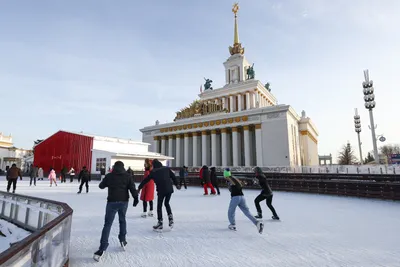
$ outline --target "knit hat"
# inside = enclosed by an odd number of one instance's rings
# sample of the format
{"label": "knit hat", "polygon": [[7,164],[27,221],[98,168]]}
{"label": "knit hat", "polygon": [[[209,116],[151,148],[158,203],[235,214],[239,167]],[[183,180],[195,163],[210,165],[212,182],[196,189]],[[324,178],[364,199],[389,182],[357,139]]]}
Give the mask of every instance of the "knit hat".
{"label": "knit hat", "polygon": [[224,178],[230,177],[231,175],[230,169],[228,168],[227,167],[224,171],[223,176],[224,174]]}

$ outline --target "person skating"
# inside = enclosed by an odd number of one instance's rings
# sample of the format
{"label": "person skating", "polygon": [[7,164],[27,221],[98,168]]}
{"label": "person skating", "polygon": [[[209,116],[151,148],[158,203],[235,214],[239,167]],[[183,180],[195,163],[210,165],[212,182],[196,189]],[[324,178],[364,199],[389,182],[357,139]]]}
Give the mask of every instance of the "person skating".
{"label": "person skating", "polygon": [[236,230],[235,211],[238,206],[247,218],[248,217],[257,228],[260,235],[263,231],[264,226],[262,222],[258,221],[250,212],[245,200],[244,195],[242,189],[243,185],[240,180],[232,176],[230,171],[227,168],[224,172],[224,179],[228,180],[229,186],[229,190],[231,193],[231,199],[228,210],[228,217],[230,224],[228,227],[231,230]]}
{"label": "person skating", "polygon": [[131,175],[131,177],[134,177],[134,173],[132,169],[131,168],[130,166],[127,171],[127,173]]}
{"label": "person skating", "polygon": [[212,184],[211,185],[210,172],[207,166],[205,165],[201,168],[200,173],[200,179],[203,181],[204,195],[208,195],[208,188],[212,189],[211,190],[211,195],[216,195],[216,192]]}
{"label": "person skating", "polygon": [[[104,179],[100,183],[98,188],[103,189],[108,188],[108,193],[105,218],[104,226],[102,232],[99,249],[94,254],[94,260],[99,261],[108,247],[109,245],[108,241],[111,229],[116,213],[118,213],[119,221],[119,233],[118,238],[121,246],[124,250],[127,244],[126,239],[127,230],[126,229],[126,214],[129,202],[129,192],[134,200],[133,205],[135,208],[139,202],[138,197],[138,193],[135,187],[135,184],[131,176],[125,170],[123,162],[117,161],[114,166],[113,172],[106,175]],[[82,178],[83,181],[86,178]]]}
{"label": "person skating", "polygon": [[220,195],[220,192],[218,184],[218,180],[216,172],[216,168],[215,167],[211,167],[210,170],[211,170],[210,175],[211,182],[212,186],[216,189],[218,195]]}
{"label": "person skating", "polygon": [[[80,186],[79,187],[79,191],[76,193],[80,194],[82,192],[82,188],[85,183],[86,189],[86,193],[90,192],[89,191],[89,181],[91,181],[91,176],[89,172],[86,167],[87,166],[84,166],[79,175],[79,178],[78,178],[81,182]],[[126,172],[125,169],[124,171]]]}
{"label": "person skating", "polygon": [[12,167],[7,170],[6,177],[7,182],[8,180],[7,188],[7,192],[9,192],[11,187],[11,183],[13,186],[13,194],[14,192],[15,194],[18,177],[20,177],[20,180],[22,180],[22,176],[21,171],[16,165],[17,164],[12,164]]}
{"label": "person skating", "polygon": [[276,220],[280,219],[276,212],[274,207],[272,205],[273,193],[268,183],[265,175],[259,167],[255,167],[254,171],[258,180],[258,183],[262,189],[261,193],[256,197],[254,201],[257,211],[258,215],[254,216],[258,219],[262,219],[262,210],[260,204],[261,201],[266,200],[266,204],[273,214],[272,219]]}
{"label": "person skating", "polygon": [[50,172],[48,176],[48,178],[50,181],[50,187],[52,187],[52,183],[54,182],[57,187],[57,183],[56,181],[57,179],[55,170],[52,168],[50,168]]}
{"label": "person skating", "polygon": [[29,175],[30,175],[30,186],[32,186],[32,179],[34,182],[34,186],[36,186],[36,179],[38,176],[38,169],[36,165],[35,167],[32,163],[31,167]]}
{"label": "person skating", "polygon": [[[100,169],[100,173],[101,177],[99,178],[103,179],[105,177],[106,173],[106,169],[104,165],[102,165]],[[108,172],[111,173],[111,171]],[[110,171],[110,168],[109,169]]]}
{"label": "person skating", "polygon": [[[140,200],[143,201],[143,212],[141,216],[141,217],[146,218],[147,216],[152,217],[153,217],[153,208],[154,192],[155,188],[153,179],[152,181],[151,179],[147,184],[144,185],[140,195]],[[145,170],[144,175],[144,179],[147,178],[150,173],[152,169],[152,163],[149,159],[145,159],[145,165],[144,163]],[[147,214],[147,205],[149,202],[149,211]]]}
{"label": "person skating", "polygon": [[188,175],[187,167],[186,166],[182,166],[184,167],[180,168],[179,174],[180,178],[180,182],[179,183],[181,188],[183,183],[184,186],[186,190],[187,189],[186,180],[186,178]]}
{"label": "person skating", "polygon": [[66,176],[68,172],[68,169],[64,166],[61,170],[60,176],[61,178],[61,183],[66,183]]}
{"label": "person skating", "polygon": [[169,167],[164,167],[161,162],[156,159],[152,161],[153,168],[149,175],[142,181],[138,188],[140,191],[150,180],[154,180],[156,186],[158,199],[157,200],[157,215],[158,223],[152,228],[155,230],[163,230],[163,220],[162,209],[163,201],[166,208],[168,216],[170,229],[174,224],[172,211],[169,203],[173,192],[173,184],[179,189],[178,181],[174,174]]}
{"label": "person skating", "polygon": [[74,179],[75,175],[75,171],[73,167],[72,166],[69,172],[68,172],[70,179],[70,183],[72,183]]}
{"label": "person skating", "polygon": [[41,166],[38,170],[38,180],[42,180],[43,182],[44,176],[43,168],[41,168]]}

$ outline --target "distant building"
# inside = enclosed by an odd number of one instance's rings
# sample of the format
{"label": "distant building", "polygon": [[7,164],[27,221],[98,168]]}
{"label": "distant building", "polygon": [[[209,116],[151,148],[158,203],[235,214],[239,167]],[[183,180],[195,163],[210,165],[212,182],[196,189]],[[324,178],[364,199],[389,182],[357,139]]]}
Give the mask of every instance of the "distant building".
{"label": "distant building", "polygon": [[130,167],[134,170],[143,170],[144,162],[145,158],[158,159],[165,165],[169,164],[168,161],[174,159],[157,153],[149,152],[148,149],[149,144],[130,140],[111,137],[106,137],[82,133],[78,133],[60,130],[37,145],[34,152],[34,164],[42,168],[47,173],[52,166],[59,173],[64,166],[68,169],[72,167],[79,172],[85,166],[90,170],[92,174],[100,174],[100,169],[103,165],[107,170],[113,166],[116,161],[123,161],[126,168]]}
{"label": "distant building", "polygon": [[0,170],[5,170],[13,164],[15,163],[16,165],[24,171],[26,170],[26,159],[33,154],[32,150],[23,149],[17,148],[14,146],[12,136],[10,135],[7,136],[0,133]]}

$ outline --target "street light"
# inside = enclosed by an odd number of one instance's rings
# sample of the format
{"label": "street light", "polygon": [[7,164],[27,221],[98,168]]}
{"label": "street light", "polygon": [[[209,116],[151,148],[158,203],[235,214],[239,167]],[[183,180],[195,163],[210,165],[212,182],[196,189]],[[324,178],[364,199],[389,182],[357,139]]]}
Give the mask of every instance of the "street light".
{"label": "street light", "polygon": [[361,127],[360,115],[358,115],[358,111],[356,107],[355,112],[354,120],[355,128],[355,132],[356,132],[358,137],[358,141],[360,157],[360,161],[361,165],[363,164],[363,160],[362,153],[361,144],[362,144],[360,139]]}
{"label": "street light", "polygon": [[371,131],[372,135],[373,146],[375,161],[376,163],[378,159],[377,139],[375,134],[375,130],[377,127],[374,123],[373,113],[373,109],[374,109],[376,105],[374,91],[373,85],[373,81],[369,79],[369,74],[368,70],[364,70],[364,75],[365,81],[362,83],[364,96],[365,106],[365,108],[369,110],[370,122],[371,125],[369,127]]}

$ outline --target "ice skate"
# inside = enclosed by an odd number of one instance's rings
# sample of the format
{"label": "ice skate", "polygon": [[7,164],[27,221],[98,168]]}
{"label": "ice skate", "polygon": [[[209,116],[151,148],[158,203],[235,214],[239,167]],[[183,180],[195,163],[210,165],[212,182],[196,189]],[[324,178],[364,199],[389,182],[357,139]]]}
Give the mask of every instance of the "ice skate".
{"label": "ice skate", "polygon": [[228,229],[235,231],[236,231],[236,226],[232,224],[231,223],[228,227]]}
{"label": "ice skate", "polygon": [[156,225],[153,226],[154,231],[159,231],[159,232],[163,230],[163,221],[161,220],[159,220]]}
{"label": "ice skate", "polygon": [[77,194],[81,194],[81,191],[78,191]]}
{"label": "ice skate", "polygon": [[152,217],[153,217],[153,211],[149,211],[147,215],[147,216]]}
{"label": "ice skate", "polygon": [[127,246],[127,242],[125,241],[120,241],[121,248],[125,251],[126,250],[125,247]]}
{"label": "ice skate", "polygon": [[257,225],[256,224],[259,233],[262,234],[264,226],[265,225],[261,222],[258,222]]}
{"label": "ice skate", "polygon": [[259,214],[254,217],[257,219],[262,219],[262,213],[257,213]]}
{"label": "ice skate", "polygon": [[168,217],[169,219],[169,227],[172,229],[174,225],[173,216],[171,213]]}
{"label": "ice skate", "polygon": [[15,193],[15,191],[14,189],[12,193]]}
{"label": "ice skate", "polygon": [[146,218],[147,216],[146,212],[143,212],[141,216],[142,218]]}
{"label": "ice skate", "polygon": [[277,216],[272,216],[272,219],[275,220],[279,220],[281,219]]}
{"label": "ice skate", "polygon": [[104,254],[104,251],[100,250],[99,250],[95,252],[93,258],[95,261],[99,262],[101,258]]}

